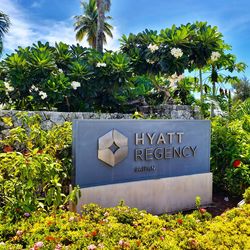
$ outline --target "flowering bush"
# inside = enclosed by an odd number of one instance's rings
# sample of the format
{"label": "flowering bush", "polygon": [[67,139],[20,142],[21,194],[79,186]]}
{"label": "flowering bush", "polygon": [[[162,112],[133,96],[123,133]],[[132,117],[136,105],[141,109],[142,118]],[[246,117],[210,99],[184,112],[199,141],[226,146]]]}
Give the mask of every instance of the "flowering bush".
{"label": "flowering bush", "polygon": [[[51,47],[49,43],[43,44],[39,42],[27,48],[19,48],[0,62],[0,105],[4,105],[5,109],[34,110],[81,111],[124,112],[134,112],[138,106],[165,104],[165,103],[186,104],[190,105],[194,103],[193,91],[201,91],[208,92],[209,86],[205,85],[198,90],[197,79],[186,78],[185,80],[192,89],[187,88],[182,84],[185,70],[191,72],[197,69],[212,70],[211,78],[212,82],[236,80],[232,77],[226,78],[216,73],[222,69],[229,72],[244,70],[245,63],[236,63],[236,57],[231,54],[225,54],[231,47],[224,43],[222,34],[218,31],[217,27],[213,27],[204,22],[196,22],[177,27],[174,25],[159,32],[147,30],[136,35],[122,36],[119,52],[106,51],[103,55],[93,49],[84,48],[79,45],[70,46],[61,42]],[[165,78],[164,85],[155,84],[154,78]],[[143,77],[147,81],[140,81]]]}
{"label": "flowering bush", "polygon": [[9,222],[0,224],[0,249],[46,249],[50,250],[67,249],[73,250],[82,249],[90,250],[97,249],[169,249],[217,249],[221,248],[230,249],[249,249],[250,245],[249,231],[250,223],[248,219],[250,215],[250,205],[244,205],[243,207],[234,209],[224,214],[213,219],[206,217],[204,211],[196,211],[193,213],[185,216],[181,214],[169,215],[155,216],[144,211],[122,205],[112,208],[102,208],[94,204],[84,205],[82,215],[63,211],[59,211],[56,213],[47,214],[43,212],[32,212],[29,218],[24,218],[16,223]]}
{"label": "flowering bush", "polygon": [[242,111],[239,107],[240,111],[237,116],[236,113],[232,114],[231,119],[219,118],[220,117],[215,118],[212,122],[211,161],[211,168],[214,176],[213,178],[216,186],[230,192],[233,195],[241,195],[246,188],[250,186],[250,132],[249,128],[250,120],[250,114],[242,113]]}
{"label": "flowering bush", "polygon": [[47,43],[43,44],[39,42],[30,47],[17,49],[16,52],[9,55],[0,63],[0,103],[5,105],[6,108],[10,108],[22,110],[52,110],[56,109],[60,111],[110,111],[119,106],[118,101],[115,96],[116,93],[121,92],[121,86],[124,89],[128,88],[128,83],[132,73],[130,62],[126,56],[118,52],[107,52],[103,55],[94,50],[72,45],[72,47],[61,42],[55,45],[55,47],[51,46]]}

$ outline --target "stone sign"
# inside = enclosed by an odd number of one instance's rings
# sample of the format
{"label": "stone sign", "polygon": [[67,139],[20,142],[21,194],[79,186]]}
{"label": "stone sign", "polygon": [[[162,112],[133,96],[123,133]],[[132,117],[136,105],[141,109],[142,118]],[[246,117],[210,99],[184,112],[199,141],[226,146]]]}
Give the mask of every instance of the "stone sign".
{"label": "stone sign", "polygon": [[210,122],[193,120],[73,120],[73,155],[75,170],[74,183],[80,186],[82,195],[77,206],[77,211],[80,212],[82,204],[91,203],[96,203],[106,207],[115,206],[123,199],[128,206],[143,209],[156,214],[194,208],[196,196],[200,196],[202,205],[212,203],[212,175],[210,171]]}
{"label": "stone sign", "polygon": [[75,168],[75,184],[82,188],[87,187],[143,180],[157,179],[161,178],[182,176],[206,173],[210,173],[210,122],[205,120],[200,121],[194,120],[74,120],[73,125],[73,156]]}

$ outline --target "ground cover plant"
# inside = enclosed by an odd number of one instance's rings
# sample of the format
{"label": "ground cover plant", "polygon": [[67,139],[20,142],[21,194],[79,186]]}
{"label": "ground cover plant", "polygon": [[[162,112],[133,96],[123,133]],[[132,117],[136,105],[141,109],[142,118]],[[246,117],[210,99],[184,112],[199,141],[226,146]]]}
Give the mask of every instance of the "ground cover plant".
{"label": "ground cover plant", "polygon": [[204,208],[200,208],[191,214],[185,216],[181,214],[156,216],[150,214],[135,208],[130,208],[121,204],[112,208],[102,208],[95,204],[89,204],[82,207],[82,215],[76,214],[71,212],[59,211],[49,214],[37,211],[32,213],[15,224],[11,223],[0,224],[0,249],[46,249],[50,250],[69,249],[75,250],[86,249],[90,250],[99,249],[188,249],[250,249],[250,205],[244,205],[243,207],[233,209],[220,216],[211,219]]}

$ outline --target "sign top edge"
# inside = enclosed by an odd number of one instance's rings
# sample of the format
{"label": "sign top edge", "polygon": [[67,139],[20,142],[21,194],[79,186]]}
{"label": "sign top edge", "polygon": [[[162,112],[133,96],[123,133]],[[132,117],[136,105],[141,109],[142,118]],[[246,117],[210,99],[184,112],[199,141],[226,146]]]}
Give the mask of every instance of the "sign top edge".
{"label": "sign top edge", "polygon": [[74,123],[79,122],[112,122],[121,122],[125,121],[134,122],[142,122],[140,121],[147,122],[157,122],[161,121],[168,122],[200,122],[211,123],[211,121],[209,120],[191,120],[173,119],[74,119],[72,120]]}

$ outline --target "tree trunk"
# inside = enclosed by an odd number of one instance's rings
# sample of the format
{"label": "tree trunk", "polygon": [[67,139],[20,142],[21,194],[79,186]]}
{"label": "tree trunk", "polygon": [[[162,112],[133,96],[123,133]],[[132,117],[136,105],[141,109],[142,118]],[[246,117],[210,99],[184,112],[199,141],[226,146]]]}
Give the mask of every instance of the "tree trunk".
{"label": "tree trunk", "polygon": [[199,69],[199,75],[200,89],[200,99],[202,105],[203,103],[203,88],[202,75],[202,71],[203,70]]}
{"label": "tree trunk", "polygon": [[104,30],[105,10],[105,5],[104,0],[97,0],[98,14],[97,32],[97,36],[96,47],[97,51],[101,52],[102,54],[103,50],[103,46]]}
{"label": "tree trunk", "polygon": [[201,116],[202,120],[204,117],[204,107],[203,102],[204,104],[203,97],[203,84],[202,75],[202,71],[203,70],[199,69],[199,74],[200,90],[200,100]]}
{"label": "tree trunk", "polygon": [[229,116],[231,116],[232,104],[231,90],[229,90],[228,104],[229,108],[228,106],[229,112]]}
{"label": "tree trunk", "polygon": [[215,105],[214,104],[216,92],[216,87],[215,82],[212,82],[212,97],[211,112],[211,117],[214,117],[215,115],[214,111],[215,109]]}

